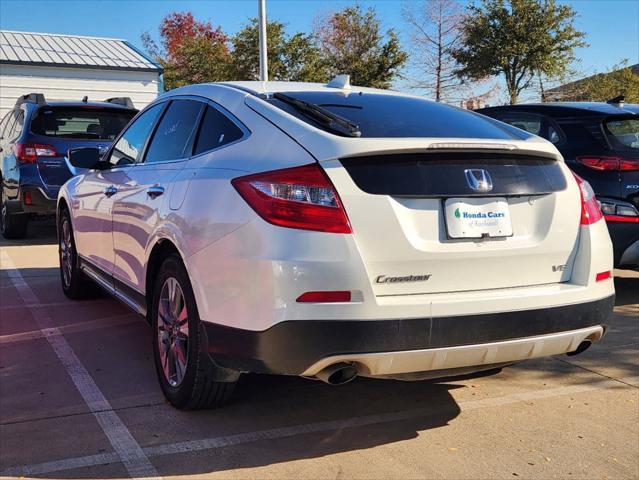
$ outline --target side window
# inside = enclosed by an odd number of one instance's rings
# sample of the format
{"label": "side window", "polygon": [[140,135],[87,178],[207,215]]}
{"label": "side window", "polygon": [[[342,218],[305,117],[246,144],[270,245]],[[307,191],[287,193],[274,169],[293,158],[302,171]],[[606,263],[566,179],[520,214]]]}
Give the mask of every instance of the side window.
{"label": "side window", "polygon": [[541,117],[531,116],[519,114],[509,114],[503,118],[503,121],[515,127],[519,128],[528,132],[535,135],[542,136],[542,124]]}
{"label": "side window", "polygon": [[157,128],[145,156],[145,163],[154,163],[175,160],[187,157],[191,155],[193,137],[200,112],[205,104],[194,100],[176,100],[172,101]]}
{"label": "side window", "polygon": [[560,143],[561,137],[558,130],[549,119],[543,116],[539,115],[515,112],[509,112],[503,116],[502,121],[535,135],[539,136],[548,140],[554,144]]}
{"label": "side window", "polygon": [[552,125],[548,125],[548,135],[547,139],[554,144],[556,144],[560,142],[561,138],[557,130]]}
{"label": "side window", "polygon": [[229,119],[221,112],[215,108],[207,105],[206,110],[199,132],[194,153],[196,155],[235,141],[241,138],[243,134],[242,130]]}
{"label": "side window", "polygon": [[164,104],[157,104],[150,108],[134,121],[115,145],[111,153],[109,160],[110,166],[120,166],[134,163],[139,160],[142,149],[156,122],[158,117],[164,108]]}

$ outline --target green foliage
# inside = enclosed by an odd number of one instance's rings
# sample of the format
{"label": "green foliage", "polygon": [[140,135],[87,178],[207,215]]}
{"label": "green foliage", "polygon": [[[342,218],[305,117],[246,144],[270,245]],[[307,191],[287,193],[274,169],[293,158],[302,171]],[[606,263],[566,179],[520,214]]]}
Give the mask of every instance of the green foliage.
{"label": "green foliage", "polygon": [[164,17],[159,27],[161,42],[160,48],[147,32],[142,35],[141,40],[147,51],[165,70],[164,77],[165,90],[168,90],[189,84],[229,80],[231,59],[226,36],[219,27],[214,29],[210,22],[198,22],[190,12],[174,12]]}
{"label": "green foliage", "polygon": [[558,88],[561,100],[570,101],[606,101],[623,94],[627,103],[639,103],[639,74],[633,72],[627,61],[613,67],[609,73],[600,73]]}
{"label": "green foliage", "polygon": [[457,72],[459,76],[477,80],[495,75],[503,75],[508,89],[511,104],[516,103],[521,92],[530,86],[535,74],[542,74],[548,77],[554,77],[562,75],[574,59],[574,49],[585,45],[583,32],[576,30],[573,25],[576,13],[569,5],[557,5],[556,0],[482,0],[480,5],[470,5],[462,26],[463,36],[463,45],[452,53],[461,66]]}
{"label": "green foliage", "polygon": [[326,83],[329,79],[328,64],[321,51],[315,44],[312,36],[300,33],[296,33],[284,44],[283,51],[283,60],[287,74],[287,80],[294,81]]}
{"label": "green foliage", "polygon": [[[326,82],[334,75],[344,73],[350,74],[354,85],[388,88],[406,61],[407,55],[400,47],[398,37],[392,29],[384,34],[380,32],[380,22],[372,8],[363,12],[358,5],[333,14],[325,18],[320,28],[312,35],[301,33],[287,34],[284,24],[275,21],[267,22],[267,40],[269,80]],[[165,16],[160,25],[160,47],[156,44],[148,33],[142,34],[142,43],[153,58],[165,68],[164,81],[167,90],[188,84],[228,80],[259,80],[259,32],[257,18],[250,19],[247,25],[229,40],[220,27],[214,28],[210,22],[200,22],[189,12],[175,12]]]}
{"label": "green foliage", "polygon": [[[267,22],[267,36],[268,70],[269,80],[312,81],[323,82],[327,80],[326,64],[322,58],[320,50],[314,45],[312,37],[299,33],[289,37],[285,31],[285,25],[279,22]],[[259,80],[259,29],[257,19],[253,18],[244,28],[233,37],[231,41],[233,45],[232,59],[234,78],[240,80]]]}
{"label": "green foliage", "polygon": [[398,37],[392,29],[387,31],[384,36],[381,32],[381,25],[374,9],[370,8],[364,11],[357,5],[325,17],[320,23],[315,33],[329,68],[330,76],[345,73],[351,74],[351,82],[355,85],[382,88],[389,88],[407,59],[407,53],[401,49]]}
{"label": "green foliage", "polygon": [[228,80],[230,76],[230,54],[224,45],[218,42],[214,43],[204,37],[186,38],[177,50],[177,59],[172,62],[164,62],[164,81],[167,90],[195,83],[201,83]]}

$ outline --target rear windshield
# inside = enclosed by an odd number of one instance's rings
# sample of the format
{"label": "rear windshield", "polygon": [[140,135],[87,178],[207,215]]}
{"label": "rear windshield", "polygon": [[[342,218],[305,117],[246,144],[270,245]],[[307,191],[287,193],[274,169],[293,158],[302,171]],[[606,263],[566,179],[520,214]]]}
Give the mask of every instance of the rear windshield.
{"label": "rear windshield", "polygon": [[39,110],[34,117],[31,124],[32,133],[39,135],[62,138],[97,140],[113,140],[128,123],[136,112],[124,110],[97,108],[67,108],[46,107]]}
{"label": "rear windshield", "polygon": [[[358,125],[362,137],[427,137],[450,138],[510,139],[524,139],[530,137],[526,132],[522,132],[505,124],[467,110],[414,97],[360,92],[347,93],[339,92],[282,92],[286,95],[318,105]],[[289,105],[270,96],[263,96],[262,98],[302,120],[319,128],[323,128],[320,124]]]}
{"label": "rear windshield", "polygon": [[639,119],[630,118],[630,119],[611,120],[604,123],[606,134],[614,149],[631,151],[639,154]]}

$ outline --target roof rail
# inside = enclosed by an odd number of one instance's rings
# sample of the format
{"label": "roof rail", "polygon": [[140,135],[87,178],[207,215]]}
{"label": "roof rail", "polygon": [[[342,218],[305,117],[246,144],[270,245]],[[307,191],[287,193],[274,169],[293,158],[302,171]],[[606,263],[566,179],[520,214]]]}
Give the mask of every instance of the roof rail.
{"label": "roof rail", "polygon": [[46,99],[42,93],[29,93],[18,97],[15,105],[17,106],[26,103],[32,103],[40,105],[46,105]]}
{"label": "roof rail", "polygon": [[125,106],[125,107],[134,109],[135,107],[130,97],[114,97],[104,100],[108,103],[112,103],[118,105]]}

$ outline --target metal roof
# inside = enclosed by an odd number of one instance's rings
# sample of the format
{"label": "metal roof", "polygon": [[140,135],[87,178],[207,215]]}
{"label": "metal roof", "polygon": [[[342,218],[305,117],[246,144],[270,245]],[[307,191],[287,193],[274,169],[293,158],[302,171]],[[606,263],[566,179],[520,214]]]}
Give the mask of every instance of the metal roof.
{"label": "metal roof", "polygon": [[17,64],[47,66],[144,71],[155,71],[162,72],[163,68],[152,61],[125,40],[119,39],[53,34],[0,30],[0,64]]}

